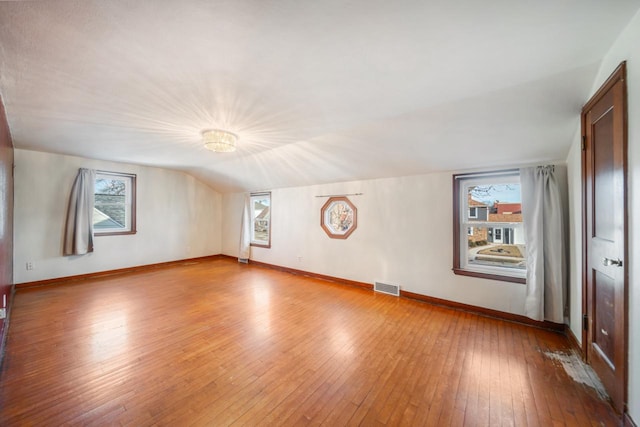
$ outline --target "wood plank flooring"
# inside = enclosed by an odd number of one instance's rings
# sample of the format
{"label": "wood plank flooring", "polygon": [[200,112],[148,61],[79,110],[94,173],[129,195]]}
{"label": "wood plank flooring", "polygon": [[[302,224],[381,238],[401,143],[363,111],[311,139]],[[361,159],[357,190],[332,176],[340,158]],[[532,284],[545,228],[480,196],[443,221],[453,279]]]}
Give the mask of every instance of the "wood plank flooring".
{"label": "wood plank flooring", "polygon": [[0,425],[128,425],[215,426],[238,425],[486,426],[583,426],[620,425],[609,406],[591,389],[570,379],[559,363],[544,356],[545,351],[570,351],[566,338],[552,332],[356,288],[220,259],[66,284],[18,290],[11,318],[6,352],[0,380]]}

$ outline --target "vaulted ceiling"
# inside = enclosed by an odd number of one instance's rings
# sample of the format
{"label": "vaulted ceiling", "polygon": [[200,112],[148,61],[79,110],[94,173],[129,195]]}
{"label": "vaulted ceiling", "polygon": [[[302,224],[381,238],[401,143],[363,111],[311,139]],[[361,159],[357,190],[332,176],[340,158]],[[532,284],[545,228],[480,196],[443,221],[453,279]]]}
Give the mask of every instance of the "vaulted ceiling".
{"label": "vaulted ceiling", "polygon": [[[565,159],[579,124],[579,113],[593,85],[600,60],[640,6],[639,0],[551,0],[529,1],[497,0],[348,1],[178,0],[116,1],[108,0],[0,1],[0,87],[15,147],[177,169],[193,174],[223,193],[463,169],[503,166]],[[212,153],[201,146],[200,131],[206,128],[222,128],[239,134],[238,150],[233,153]]]}

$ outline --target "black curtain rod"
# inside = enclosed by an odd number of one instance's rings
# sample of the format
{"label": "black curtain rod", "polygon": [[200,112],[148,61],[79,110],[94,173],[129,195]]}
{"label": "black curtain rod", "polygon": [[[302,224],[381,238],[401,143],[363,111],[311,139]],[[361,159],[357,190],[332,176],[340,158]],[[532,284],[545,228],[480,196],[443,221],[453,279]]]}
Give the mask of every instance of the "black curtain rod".
{"label": "black curtain rod", "polygon": [[349,194],[343,194],[325,195],[316,195],[315,197],[319,198],[328,197],[338,197],[355,196],[359,196],[364,194],[362,193],[353,193]]}

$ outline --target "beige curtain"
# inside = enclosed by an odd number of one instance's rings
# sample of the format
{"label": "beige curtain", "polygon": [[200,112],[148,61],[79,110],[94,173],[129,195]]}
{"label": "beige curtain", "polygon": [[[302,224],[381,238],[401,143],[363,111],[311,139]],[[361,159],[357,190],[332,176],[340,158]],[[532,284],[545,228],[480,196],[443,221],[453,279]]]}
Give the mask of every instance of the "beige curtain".
{"label": "beige curtain", "polygon": [[566,206],[566,169],[550,165],[520,169],[522,200],[522,211],[526,242],[527,269],[525,313],[530,318],[540,321],[546,320],[557,323],[564,323],[564,316],[567,282],[567,230],[565,218]]}
{"label": "beige curtain", "polygon": [[245,194],[244,203],[242,216],[240,238],[238,262],[248,263],[250,256],[251,230],[252,223],[251,219],[250,210],[250,198],[249,194]]}
{"label": "beige curtain", "polygon": [[72,188],[67,214],[63,253],[65,256],[72,255],[81,255],[93,252],[93,222],[95,175],[95,170],[81,168],[79,171]]}

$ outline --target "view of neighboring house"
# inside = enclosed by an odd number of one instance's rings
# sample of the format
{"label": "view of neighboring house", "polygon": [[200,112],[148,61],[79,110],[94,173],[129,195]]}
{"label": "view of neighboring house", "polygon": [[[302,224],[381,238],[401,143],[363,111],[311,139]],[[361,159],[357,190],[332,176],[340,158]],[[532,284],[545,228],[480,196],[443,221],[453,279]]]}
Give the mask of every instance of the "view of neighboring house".
{"label": "view of neighboring house", "polygon": [[493,205],[491,213],[496,214],[521,214],[521,203],[516,203],[500,202],[496,200]]}
{"label": "view of neighboring house", "polygon": [[494,227],[489,230],[488,242],[508,244],[524,244],[524,230],[522,224],[522,214],[521,203],[503,203],[496,201],[493,205],[488,221],[496,223],[520,223],[516,225],[505,227]]}
{"label": "view of neighboring house", "polygon": [[254,227],[254,238],[257,240],[268,240],[268,235],[270,215],[270,206],[264,205],[261,203],[257,203],[254,207],[255,216]]}
{"label": "view of neighboring house", "polygon": [[[469,226],[467,230],[469,245],[470,247],[487,245],[491,243],[500,244],[524,244],[524,233],[522,222],[521,203],[505,203],[496,201],[490,206],[480,201],[473,199],[470,194],[468,197],[468,219],[469,223],[478,222],[478,226]],[[500,224],[493,227],[487,227],[487,223],[495,223]]]}
{"label": "view of neighboring house", "polygon": [[95,193],[95,204],[93,216],[93,221],[94,229],[97,231],[108,229],[119,229],[125,227],[126,216],[125,197],[124,195],[118,195]]}
{"label": "view of neighboring house", "polygon": [[94,208],[93,213],[93,223],[94,229],[97,233],[101,230],[106,229],[122,228],[123,226],[103,212],[96,208]]}
{"label": "view of neighboring house", "polygon": [[[489,215],[489,206],[481,202],[474,199],[469,194],[468,199],[468,208],[469,206],[468,218],[470,222],[484,222],[488,221]],[[469,242],[473,242],[473,246],[480,245],[486,245],[488,241],[488,229],[485,227],[479,227],[469,226],[467,231]]]}
{"label": "view of neighboring house", "polygon": [[256,217],[255,220],[255,227],[256,231],[263,231],[267,229],[269,225],[269,219],[270,207],[269,206],[265,206],[259,213]]}

